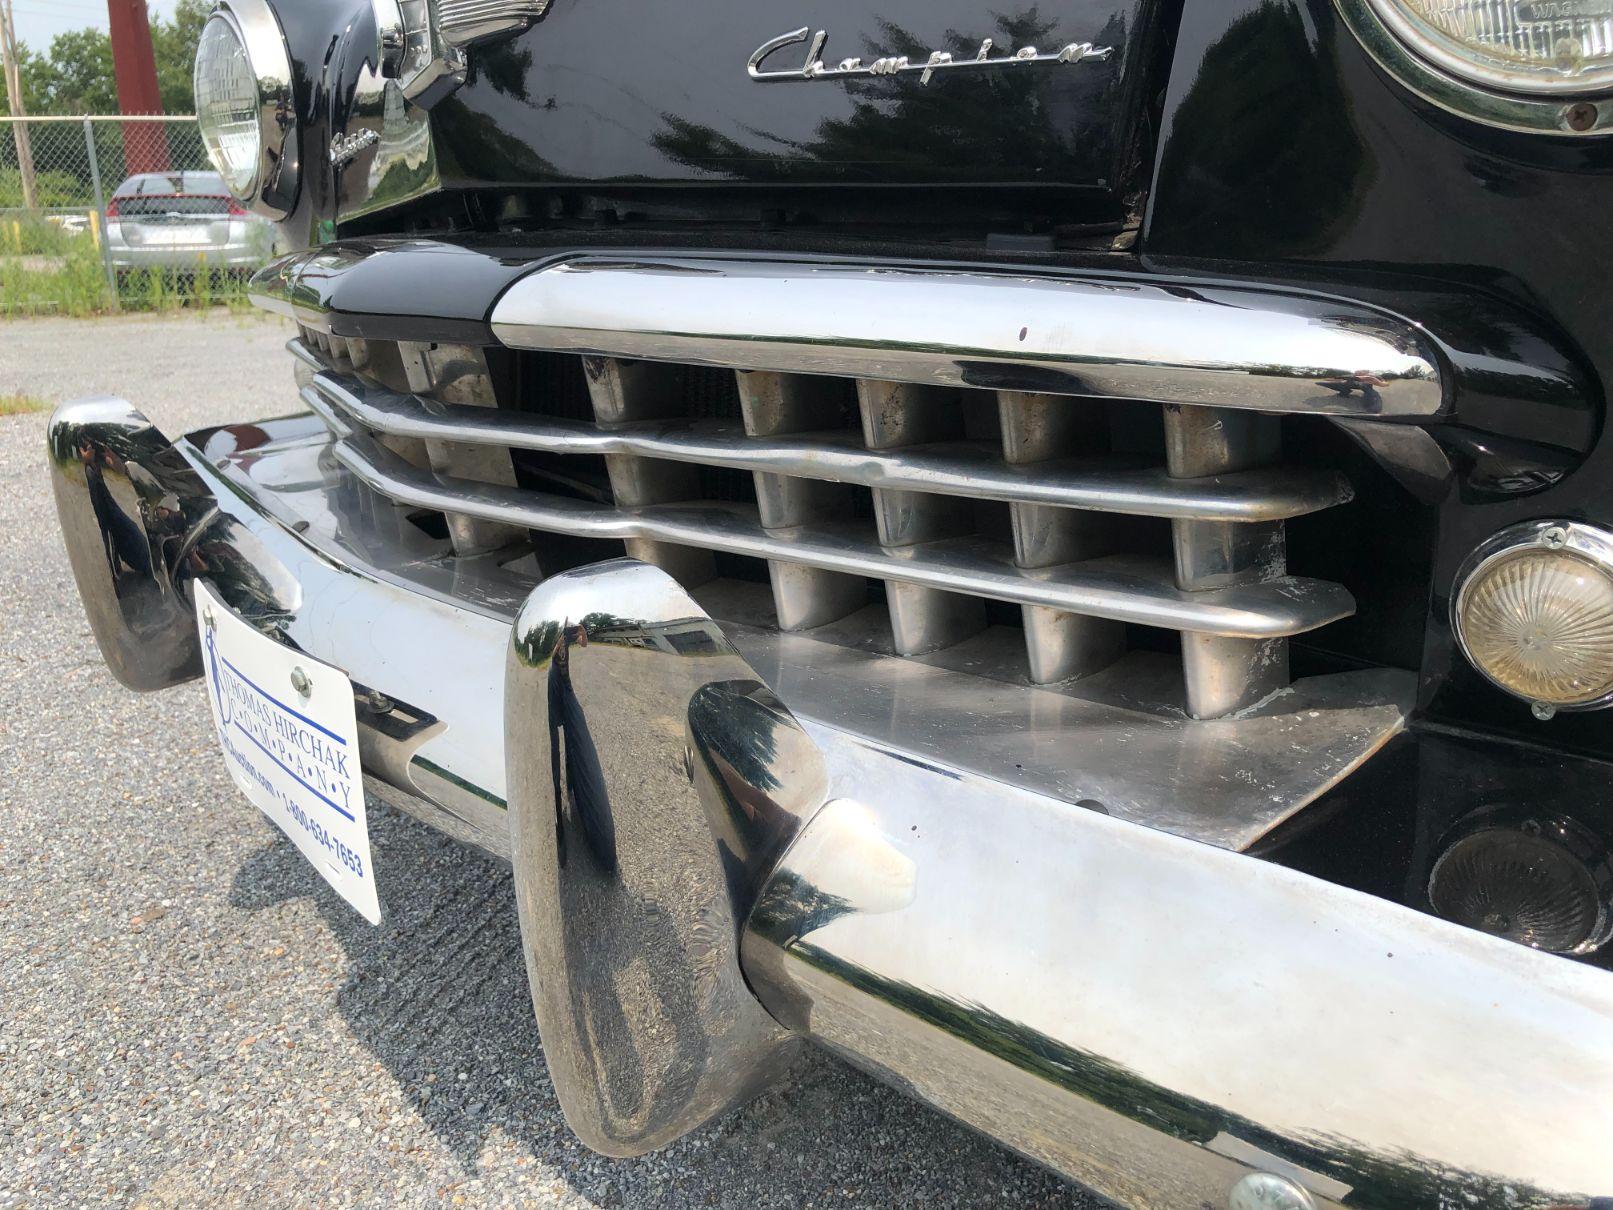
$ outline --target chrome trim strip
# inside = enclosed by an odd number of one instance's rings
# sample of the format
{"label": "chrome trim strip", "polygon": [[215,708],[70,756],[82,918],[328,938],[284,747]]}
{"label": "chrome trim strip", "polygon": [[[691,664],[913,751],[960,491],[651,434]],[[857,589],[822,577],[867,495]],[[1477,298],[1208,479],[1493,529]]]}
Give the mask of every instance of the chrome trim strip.
{"label": "chrome trim strip", "polygon": [[[417,469],[366,438],[354,434],[335,446],[337,458],[373,489],[402,504],[569,535],[614,539],[641,539],[813,566],[834,571],[1168,629],[1255,638],[1287,636],[1311,630],[1354,613],[1353,597],[1340,585],[1297,577],[1203,592],[1177,590],[1168,564],[1133,556],[1115,556],[1036,571],[1020,569],[986,543],[967,539],[929,543],[890,554],[855,527],[834,525],[770,532],[739,507],[718,504],[660,505],[620,510],[525,490],[444,477]],[[330,407],[311,390],[305,398],[331,420]]]}
{"label": "chrome trim strip", "polygon": [[765,438],[747,436],[741,424],[717,421],[662,421],[631,423],[611,428],[508,411],[449,404],[397,393],[330,370],[330,362],[295,339],[288,346],[298,359],[323,371],[312,386],[327,401],[370,430],[387,435],[565,454],[625,454],[893,489],[1136,515],[1249,523],[1287,519],[1347,503],[1354,495],[1349,483],[1337,473],[1281,467],[1187,480],[1171,478],[1163,469],[1112,459],[1009,465],[990,443],[933,445],[888,452],[867,449],[856,432]]}
{"label": "chrome trim strip", "polygon": [[1440,365],[1430,343],[1410,324],[1358,303],[1289,291],[1076,275],[1061,276],[666,256],[648,259],[581,258],[540,268],[514,283],[494,307],[492,323],[497,338],[509,346],[720,366],[1119,399],[1386,419],[1434,416],[1447,406]]}

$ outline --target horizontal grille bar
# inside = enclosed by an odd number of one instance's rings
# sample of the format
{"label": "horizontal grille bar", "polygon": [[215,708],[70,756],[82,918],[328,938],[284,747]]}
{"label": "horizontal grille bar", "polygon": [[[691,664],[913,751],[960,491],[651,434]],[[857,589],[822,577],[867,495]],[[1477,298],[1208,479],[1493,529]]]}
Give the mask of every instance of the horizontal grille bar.
{"label": "horizontal grille bar", "polygon": [[677,504],[628,509],[608,507],[527,490],[450,478],[418,469],[349,428],[322,395],[310,387],[302,397],[338,430],[348,429],[337,447],[337,458],[372,489],[402,504],[569,535],[611,539],[642,539],[804,565],[839,572],[1173,630],[1244,637],[1281,637],[1313,629],[1353,613],[1351,594],[1336,584],[1295,577],[1207,592],[1177,590],[1168,562],[1119,555],[1032,572],[1016,567],[1007,551],[978,539],[931,542],[893,555],[853,526],[834,524],[768,531],[742,505]]}
{"label": "horizontal grille bar", "polygon": [[[1287,468],[1271,468],[1196,479],[1173,479],[1162,468],[1127,464],[1122,459],[1075,459],[1017,466],[1004,462],[999,448],[984,442],[958,442],[902,448],[899,452],[869,451],[851,431],[764,438],[748,437],[737,422],[675,420],[633,423],[603,429],[592,424],[427,401],[344,377],[322,375],[314,384],[325,398],[371,430],[391,436],[481,444],[559,454],[626,454],[690,463],[797,476],[871,487],[1145,516],[1255,523],[1292,518],[1348,502],[1353,496],[1347,481],[1338,474]],[[294,342],[298,355],[316,365],[327,364]]]}
{"label": "horizontal grille bar", "polygon": [[638,260],[587,258],[546,266],[516,281],[493,308],[493,331],[506,346],[726,367],[1262,411],[1388,418],[1432,416],[1447,405],[1439,360],[1414,325],[1359,303],[1298,292],[1087,275],[1032,275],[822,263],[663,257]]}

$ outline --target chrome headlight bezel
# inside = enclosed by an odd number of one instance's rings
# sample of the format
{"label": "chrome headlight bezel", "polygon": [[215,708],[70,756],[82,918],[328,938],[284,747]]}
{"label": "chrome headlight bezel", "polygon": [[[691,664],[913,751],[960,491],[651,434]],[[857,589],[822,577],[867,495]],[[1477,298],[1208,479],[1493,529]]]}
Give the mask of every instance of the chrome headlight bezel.
{"label": "chrome headlight bezel", "polygon": [[1336,11],[1373,60],[1407,89],[1442,109],[1486,125],[1524,133],[1574,137],[1591,137],[1613,133],[1613,66],[1573,77],[1515,73],[1455,54],[1431,40],[1399,8],[1395,0],[1333,0]]}
{"label": "chrome headlight bezel", "polygon": [[295,102],[293,72],[289,48],[275,11],[268,0],[218,0],[208,20],[226,22],[244,49],[249,69],[256,82],[259,137],[257,170],[250,193],[237,199],[260,215],[279,222],[289,217],[295,208],[301,179],[300,129]]}
{"label": "chrome headlight bezel", "polygon": [[[1547,550],[1580,560],[1613,581],[1613,534],[1594,526],[1572,521],[1543,519],[1505,528],[1478,545],[1458,570],[1450,607],[1451,627],[1465,659],[1484,679],[1516,700],[1532,701],[1493,676],[1474,656],[1463,623],[1473,588],[1482,582],[1485,573],[1501,562],[1532,550]],[[1598,697],[1584,701],[1544,703],[1545,712],[1536,715],[1547,719],[1552,714],[1600,710],[1613,706],[1613,689]]]}

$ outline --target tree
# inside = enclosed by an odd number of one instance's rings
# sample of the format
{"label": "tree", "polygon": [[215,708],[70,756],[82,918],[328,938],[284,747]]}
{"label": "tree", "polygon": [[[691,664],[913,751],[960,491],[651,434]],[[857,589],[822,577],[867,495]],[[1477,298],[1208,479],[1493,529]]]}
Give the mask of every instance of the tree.
{"label": "tree", "polygon": [[[45,55],[21,47],[19,62],[25,103],[31,115],[116,114],[118,107],[110,37],[104,30],[85,28],[56,35]],[[208,0],[179,0],[171,17],[151,22],[160,96],[165,112],[172,114],[194,113],[192,66],[201,31],[210,11]]]}
{"label": "tree", "polygon": [[165,112],[171,114],[186,114],[195,112],[193,85],[193,63],[202,30],[212,8],[211,0],[179,0],[170,19],[154,22],[152,32],[160,96]]}
{"label": "tree", "polygon": [[119,112],[110,39],[104,31],[86,28],[65,32],[53,38],[48,55],[43,56],[25,51],[20,55],[25,103],[31,115]]}

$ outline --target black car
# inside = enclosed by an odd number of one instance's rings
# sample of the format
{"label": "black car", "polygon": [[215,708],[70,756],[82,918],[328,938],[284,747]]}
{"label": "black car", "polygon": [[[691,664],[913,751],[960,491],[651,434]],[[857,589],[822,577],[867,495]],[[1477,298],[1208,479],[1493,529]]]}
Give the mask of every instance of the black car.
{"label": "black car", "polygon": [[991,8],[954,0],[714,0],[695,6],[620,0],[219,0],[197,57],[200,128],[228,189],[300,248],[254,278],[253,300],[292,319],[301,415],[168,438],[116,401],[64,406],[50,432],[62,526],[98,642],[121,680],[146,691],[205,674],[233,775],[361,913],[378,920],[365,791],[512,864],[544,1056],[569,1122],[591,1148],[625,1157],[665,1145],[777,1083],[810,1040],[1119,1203],[1167,1206],[1590,1206],[1613,1192],[1613,442],[1603,436],[1613,308],[1613,9],[1606,0],[1047,0]]}

